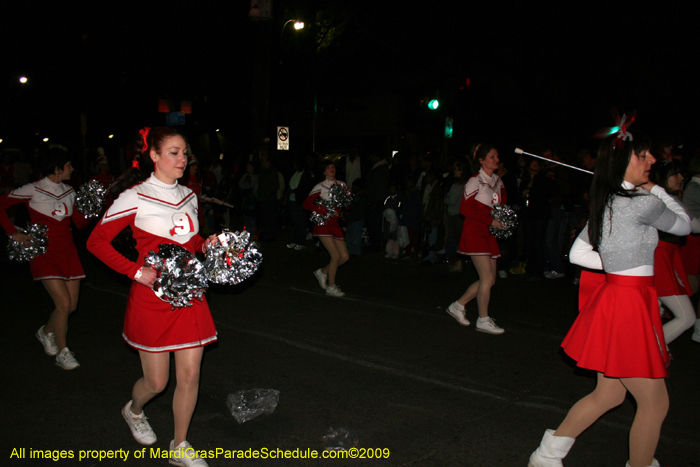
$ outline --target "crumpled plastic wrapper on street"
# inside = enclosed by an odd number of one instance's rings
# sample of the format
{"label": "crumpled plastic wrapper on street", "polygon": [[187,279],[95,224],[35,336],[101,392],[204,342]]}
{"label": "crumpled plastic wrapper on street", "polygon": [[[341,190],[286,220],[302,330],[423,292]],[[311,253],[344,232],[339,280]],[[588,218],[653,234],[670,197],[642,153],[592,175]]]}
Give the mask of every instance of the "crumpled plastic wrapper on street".
{"label": "crumpled plastic wrapper on street", "polygon": [[275,409],[279,401],[280,391],[272,389],[263,389],[257,388],[255,389],[238,391],[228,395],[227,400],[228,409],[239,424],[244,423],[253,419],[264,413],[271,414]]}
{"label": "crumpled plastic wrapper on street", "polygon": [[209,280],[217,284],[236,285],[249,278],[258,270],[263,258],[262,254],[258,249],[257,242],[250,242],[250,233],[245,230],[238,232],[231,232],[225,229],[222,233],[218,235],[218,242],[213,242],[208,245],[203,264]]}
{"label": "crumpled plastic wrapper on street", "polygon": [[331,428],[328,430],[327,434],[322,437],[325,445],[325,450],[346,450],[357,446],[359,442],[359,438],[355,432],[346,428]]}
{"label": "crumpled plastic wrapper on street", "polygon": [[351,191],[341,183],[334,183],[329,189],[329,198],[324,200],[320,199],[317,199],[317,204],[324,206],[327,210],[326,214],[324,215],[314,212],[312,212],[311,221],[315,224],[320,226],[325,225],[326,221],[331,217],[337,208],[342,210],[348,207],[352,204],[353,196]]}
{"label": "crumpled plastic wrapper on street", "polygon": [[194,299],[201,300],[204,293],[208,287],[207,275],[202,264],[195,255],[179,245],[173,244],[160,244],[158,254],[151,250],[145,260],[145,264],[153,268],[158,274],[158,278],[154,284],[153,290],[160,299],[169,303],[175,308],[191,306]]}
{"label": "crumpled plastic wrapper on street", "polygon": [[80,186],[76,192],[74,207],[88,219],[99,217],[103,209],[105,200],[106,188],[95,179]]}
{"label": "crumpled plastic wrapper on street", "polygon": [[10,235],[8,240],[7,247],[9,258],[18,262],[28,261],[46,252],[48,243],[47,233],[49,228],[46,224],[28,224],[26,230],[18,227],[18,231],[29,236],[29,246],[22,242],[17,242]]}
{"label": "crumpled plastic wrapper on street", "polygon": [[518,225],[518,217],[514,210],[509,205],[496,205],[490,215],[495,219],[500,221],[503,226],[503,229],[489,226],[489,232],[497,238],[501,238],[505,239],[510,237],[515,231]]}

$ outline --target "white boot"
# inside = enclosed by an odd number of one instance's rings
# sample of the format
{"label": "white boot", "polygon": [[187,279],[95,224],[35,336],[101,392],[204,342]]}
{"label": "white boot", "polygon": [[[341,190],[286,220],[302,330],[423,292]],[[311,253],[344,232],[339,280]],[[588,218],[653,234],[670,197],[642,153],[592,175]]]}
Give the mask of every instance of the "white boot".
{"label": "white boot", "polygon": [[[660,463],[654,458],[650,467],[660,467]],[[626,465],[626,467],[630,467],[629,460]]]}
{"label": "white boot", "polygon": [[566,456],[575,442],[575,438],[554,436],[554,430],[548,429],[545,433],[539,447],[531,456],[527,467],[563,467],[561,460]]}

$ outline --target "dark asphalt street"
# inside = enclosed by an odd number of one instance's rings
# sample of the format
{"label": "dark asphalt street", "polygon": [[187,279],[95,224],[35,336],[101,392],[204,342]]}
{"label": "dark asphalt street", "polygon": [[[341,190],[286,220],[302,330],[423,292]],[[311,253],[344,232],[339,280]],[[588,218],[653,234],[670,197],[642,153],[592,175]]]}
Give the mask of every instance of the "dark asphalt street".
{"label": "dark asphalt street", "polygon": [[[594,388],[593,374],[576,369],[558,348],[575,317],[577,289],[568,278],[531,283],[515,277],[499,281],[493,291],[491,314],[506,331],[502,336],[487,335],[457,324],[444,310],[476,277],[470,264],[463,273],[451,273],[443,266],[421,267],[414,261],[387,260],[378,252],[353,259],[339,271],[338,283],[347,294],[343,299],[325,297],[311,272],[327,262],[326,252],[312,247],[302,251],[287,250],[285,232],[273,243],[263,243],[264,265],[254,279],[240,286],[211,288],[208,294],[220,341],[206,349],[199,400],[188,438],[197,450],[324,450],[323,437],[331,427],[353,429],[359,440],[357,448],[390,450],[388,459],[226,459],[223,454],[209,461],[209,466],[413,466],[524,467],[546,428],[555,428],[574,402]],[[88,279],[83,282],[78,310],[71,318],[68,343],[82,366],[74,371],[61,371],[45,353],[33,335],[45,320],[52,305],[42,286],[32,283],[28,267],[0,259],[5,325],[1,327],[5,370],[1,465],[166,466],[168,460],[133,456],[143,447],[134,441],[120,413],[141,370],[137,354],[122,341],[121,332],[129,281],[114,274],[85,251],[82,238],[81,254]],[[657,453],[662,466],[677,467],[700,465],[700,392],[700,348],[687,333],[670,345],[674,358],[667,381],[671,405]],[[627,459],[627,438],[635,407],[631,399],[601,419],[578,439],[565,463],[566,467],[602,466],[623,467]],[[281,391],[275,412],[239,425],[227,410],[226,397],[237,390],[267,387]],[[159,439],[154,447],[166,450],[172,436],[173,379],[166,391],[147,406],[145,411]],[[71,450],[76,458],[55,461],[10,457],[18,450]],[[130,453],[128,460],[77,460],[79,450],[121,450]],[[468,305],[468,319],[476,321],[476,304]]]}

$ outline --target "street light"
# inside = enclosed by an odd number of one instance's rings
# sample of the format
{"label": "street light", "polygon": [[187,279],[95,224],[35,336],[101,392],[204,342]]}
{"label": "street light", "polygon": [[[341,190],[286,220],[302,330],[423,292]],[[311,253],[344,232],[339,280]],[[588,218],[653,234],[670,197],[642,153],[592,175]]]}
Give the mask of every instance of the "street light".
{"label": "street light", "polygon": [[22,84],[26,84],[28,82],[28,78],[25,76],[20,76],[19,78],[19,82]]}
{"label": "street light", "polygon": [[294,22],[293,26],[295,30],[300,30],[304,28],[304,22],[296,20],[297,19],[290,19],[284,23],[280,36],[280,38],[283,36],[284,30],[287,24],[291,22]]}

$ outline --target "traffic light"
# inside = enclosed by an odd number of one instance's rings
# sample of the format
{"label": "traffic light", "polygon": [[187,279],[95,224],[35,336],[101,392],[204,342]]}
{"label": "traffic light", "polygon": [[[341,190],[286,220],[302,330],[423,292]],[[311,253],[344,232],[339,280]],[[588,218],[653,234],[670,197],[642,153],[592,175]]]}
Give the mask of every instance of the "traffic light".
{"label": "traffic light", "polygon": [[439,101],[437,99],[433,99],[429,101],[428,106],[429,109],[434,110],[438,109],[439,105]]}

